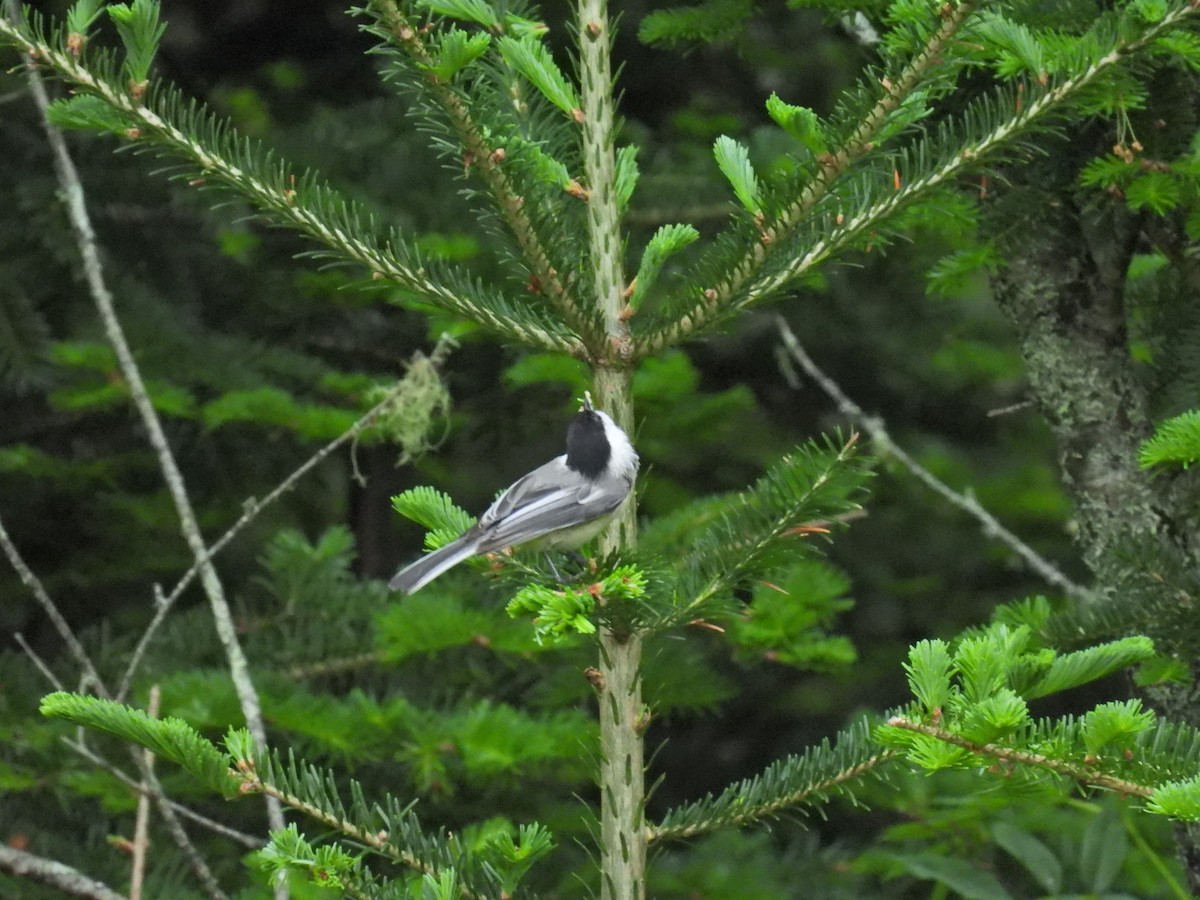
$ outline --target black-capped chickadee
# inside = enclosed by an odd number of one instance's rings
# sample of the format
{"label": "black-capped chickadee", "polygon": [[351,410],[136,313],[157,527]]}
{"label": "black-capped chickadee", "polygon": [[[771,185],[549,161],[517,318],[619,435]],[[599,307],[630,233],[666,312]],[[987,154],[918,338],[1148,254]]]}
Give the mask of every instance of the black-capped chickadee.
{"label": "black-capped chickadee", "polygon": [[567,452],[523,476],[498,497],[473,526],[454,540],[400,570],[389,582],[389,588],[410,594],[469,557],[537,541],[537,546],[546,549],[576,549],[601,531],[631,491],[638,468],[638,457],[624,431],[604,412],[593,409],[590,394],[586,394],[581,409],[571,421],[566,438]]}

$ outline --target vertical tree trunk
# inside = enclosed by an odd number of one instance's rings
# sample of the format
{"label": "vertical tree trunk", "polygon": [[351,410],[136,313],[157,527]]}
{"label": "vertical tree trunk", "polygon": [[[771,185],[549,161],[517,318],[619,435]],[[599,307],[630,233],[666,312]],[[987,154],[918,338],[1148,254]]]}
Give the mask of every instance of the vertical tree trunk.
{"label": "vertical tree trunk", "polygon": [[[1074,503],[1077,541],[1094,578],[1098,596],[1113,596],[1129,579],[1133,548],[1150,541],[1194,556],[1194,519],[1173,492],[1171,478],[1153,477],[1139,467],[1136,451],[1151,429],[1147,393],[1129,351],[1124,287],[1128,265],[1139,235],[1139,221],[1115,203],[1103,212],[1079,209],[1068,196],[1048,204],[1036,230],[1024,232],[1020,246],[1005,247],[1006,266],[992,280],[997,300],[1016,328],[1033,395],[1057,439],[1063,482]],[[1147,699],[1165,715],[1200,726],[1200,702],[1191,686],[1165,685],[1146,690]],[[1193,893],[1200,893],[1200,828],[1181,825],[1177,830],[1179,850]],[[1196,660],[1186,660],[1196,675]]]}
{"label": "vertical tree trunk", "polygon": [[[605,900],[640,900],[644,898],[647,843],[644,816],[645,793],[643,732],[646,724],[641,696],[641,670],[642,642],[637,630],[603,625],[600,636],[599,712],[601,732],[600,786],[601,794],[601,897]],[[621,426],[632,434],[632,405],[630,395],[630,372],[602,367],[597,370],[595,384],[599,400]],[[636,508],[632,497],[602,537],[600,550],[606,554],[620,548],[632,547],[636,540]]]}
{"label": "vertical tree trunk", "polygon": [[1060,465],[1065,486],[1075,503],[1079,542],[1084,558],[1103,588],[1112,582],[1110,568],[1119,564],[1113,552],[1133,534],[1159,533],[1164,527],[1163,515],[1150,478],[1137,465],[1137,448],[1150,431],[1146,394],[1134,373],[1127,343],[1123,287],[1134,235],[1127,216],[1117,213],[1095,224],[1096,237],[1089,241],[1079,211],[1063,199],[1054,206],[1054,214],[1036,234],[1026,234],[1020,247],[1007,248],[1007,265],[994,280],[997,299],[1016,329],[1034,397],[1058,441]]}
{"label": "vertical tree trunk", "polygon": [[600,695],[601,753],[601,787],[602,897],[611,900],[634,900],[645,896],[646,841],[644,834],[644,774],[640,672],[641,638],[635,633],[620,635],[606,628],[600,638],[600,669],[603,679]]}
{"label": "vertical tree trunk", "polygon": [[[587,176],[589,249],[593,291],[604,322],[605,345],[593,362],[596,400],[631,435],[633,420],[630,365],[624,352],[628,341],[620,211],[616,194],[615,121],[611,59],[612,35],[606,0],[577,0],[577,27],[579,35],[584,170]],[[600,641],[599,713],[601,729],[600,790],[601,794],[601,897],[605,900],[641,900],[645,895],[646,838],[644,819],[643,713],[641,695],[641,638],[635,628],[626,629],[613,625],[602,626]],[[636,504],[632,496],[601,538],[600,547],[605,554],[636,543]]]}

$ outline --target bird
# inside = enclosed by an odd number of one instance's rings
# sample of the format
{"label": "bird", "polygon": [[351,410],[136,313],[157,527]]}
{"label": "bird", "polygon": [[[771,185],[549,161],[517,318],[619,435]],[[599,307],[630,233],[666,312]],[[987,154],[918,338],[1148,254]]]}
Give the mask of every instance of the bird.
{"label": "bird", "polygon": [[566,452],[523,476],[504,491],[468,530],[454,540],[405,566],[389,582],[389,588],[410,595],[448,570],[471,557],[527,544],[543,549],[575,550],[600,533],[632,490],[640,460],[628,436],[607,413],[594,408],[590,394],[586,392],[580,409],[567,426]]}

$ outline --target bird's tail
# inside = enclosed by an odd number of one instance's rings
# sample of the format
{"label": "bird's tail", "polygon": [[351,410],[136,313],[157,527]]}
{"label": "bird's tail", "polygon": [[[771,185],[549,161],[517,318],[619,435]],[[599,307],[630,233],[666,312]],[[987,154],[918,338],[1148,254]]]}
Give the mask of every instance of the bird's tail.
{"label": "bird's tail", "polygon": [[465,537],[460,538],[422,557],[399,571],[389,582],[389,588],[408,594],[413,593],[446,571],[472,556],[478,553],[478,541]]}

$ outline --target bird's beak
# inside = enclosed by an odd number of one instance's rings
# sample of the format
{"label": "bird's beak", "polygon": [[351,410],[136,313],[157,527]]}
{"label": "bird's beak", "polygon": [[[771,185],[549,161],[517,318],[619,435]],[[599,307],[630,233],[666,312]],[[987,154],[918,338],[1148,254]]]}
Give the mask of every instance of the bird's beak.
{"label": "bird's beak", "polygon": [[590,391],[585,391],[582,407],[582,411],[593,411],[593,406]]}

